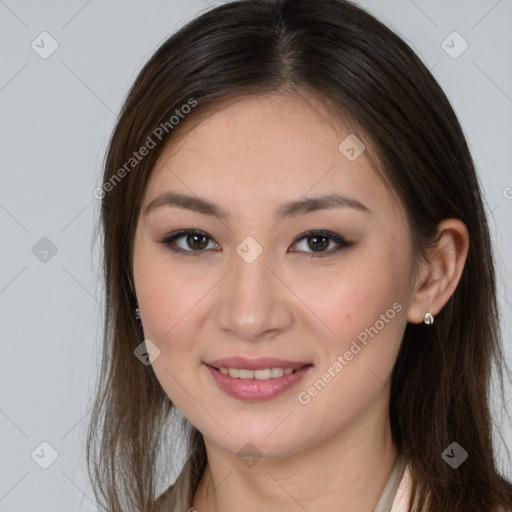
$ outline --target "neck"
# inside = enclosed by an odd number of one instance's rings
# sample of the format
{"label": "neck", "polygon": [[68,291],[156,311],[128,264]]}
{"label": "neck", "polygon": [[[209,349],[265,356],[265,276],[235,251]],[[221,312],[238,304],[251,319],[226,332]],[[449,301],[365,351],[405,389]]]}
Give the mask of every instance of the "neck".
{"label": "neck", "polygon": [[341,431],[310,447],[280,458],[262,458],[249,468],[234,454],[223,449],[212,441],[205,438],[208,463],[195,494],[193,506],[198,512],[237,512],[241,510],[290,512],[300,510],[320,510],[342,512],[373,512],[397,458],[397,449],[392,439],[386,403],[375,410],[366,411],[365,418],[361,418]]}

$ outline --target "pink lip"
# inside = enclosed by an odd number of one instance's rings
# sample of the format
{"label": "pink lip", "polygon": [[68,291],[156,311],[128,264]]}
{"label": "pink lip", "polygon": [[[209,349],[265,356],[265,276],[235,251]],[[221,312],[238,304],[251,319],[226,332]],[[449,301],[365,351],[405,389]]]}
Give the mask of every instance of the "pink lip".
{"label": "pink lip", "polygon": [[[313,366],[310,364],[301,367],[290,374],[274,379],[265,380],[251,379],[240,379],[231,377],[223,374],[216,368],[206,364],[205,366],[210,373],[218,387],[228,395],[236,399],[253,402],[261,401],[273,398],[283,393],[296,385]],[[282,363],[263,366],[257,369],[276,367],[290,368],[294,365],[287,366]],[[253,369],[246,366],[226,365],[230,367]],[[226,364],[226,360],[223,360],[223,364]],[[289,365],[290,361],[285,363]]]}
{"label": "pink lip", "polygon": [[270,368],[291,368],[297,370],[311,363],[306,361],[305,362],[289,361],[277,358],[267,357],[253,359],[249,359],[242,357],[230,357],[206,362],[204,363],[217,369],[222,367],[227,368],[232,368],[256,370]]}

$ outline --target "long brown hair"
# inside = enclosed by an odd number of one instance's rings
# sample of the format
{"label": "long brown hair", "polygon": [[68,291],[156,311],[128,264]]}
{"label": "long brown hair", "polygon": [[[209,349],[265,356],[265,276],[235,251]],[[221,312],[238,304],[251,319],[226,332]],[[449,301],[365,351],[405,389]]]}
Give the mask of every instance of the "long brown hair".
{"label": "long brown hair", "polygon": [[[404,41],[363,9],[345,0],[244,0],[226,3],[197,17],[162,44],[140,72],[129,92],[112,136],[105,162],[104,185],[100,188],[106,301],[102,365],[87,441],[89,472],[99,505],[109,511],[188,510],[207,462],[202,433],[172,413],[176,410],[156,378],[151,366],[143,364],[133,353],[144,338],[134,314],[136,303],[132,277],[132,261],[134,232],[144,191],[152,168],[165,145],[228,99],[285,90],[312,94],[326,103],[345,123],[348,119],[361,138],[370,142],[375,169],[384,177],[406,211],[418,258],[434,240],[438,223],[446,218],[460,218],[470,231],[470,249],[458,287],[437,317],[433,328],[408,323],[393,373],[389,410],[393,438],[399,450],[411,461],[412,475],[419,482],[420,506],[428,493],[429,501],[422,509],[432,512],[492,511],[499,503],[512,508],[512,484],[499,474],[493,451],[493,428],[489,405],[491,372],[494,366],[503,389],[503,371],[506,367],[501,347],[493,256],[480,185],[464,134],[449,101],[427,68]],[[155,505],[159,458],[164,468],[176,462],[172,437],[166,440],[164,432],[182,433],[188,442],[185,463],[173,487]],[[454,440],[468,452],[468,459],[454,471],[440,455]],[[170,425],[183,425],[181,430],[170,430]]]}

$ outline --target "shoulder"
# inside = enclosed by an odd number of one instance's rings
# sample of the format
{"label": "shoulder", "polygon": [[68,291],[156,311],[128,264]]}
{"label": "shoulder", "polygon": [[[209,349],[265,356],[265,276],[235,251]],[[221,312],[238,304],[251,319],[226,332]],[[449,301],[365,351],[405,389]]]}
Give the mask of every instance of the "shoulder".
{"label": "shoulder", "polygon": [[[411,512],[420,512],[425,508],[420,509],[418,504],[419,500],[419,488],[421,488],[421,481],[418,483],[420,487],[417,487],[415,496],[412,496],[413,480],[412,463],[409,461],[406,466],[401,480],[397,490],[393,504],[390,512],[409,512],[409,504],[412,497],[413,499]],[[429,501],[427,495],[427,502]]]}
{"label": "shoulder", "polygon": [[[390,512],[403,512],[407,511],[410,498],[412,490],[412,481],[411,466],[408,462],[397,490],[393,504]],[[415,512],[417,508],[413,508],[413,512]]]}

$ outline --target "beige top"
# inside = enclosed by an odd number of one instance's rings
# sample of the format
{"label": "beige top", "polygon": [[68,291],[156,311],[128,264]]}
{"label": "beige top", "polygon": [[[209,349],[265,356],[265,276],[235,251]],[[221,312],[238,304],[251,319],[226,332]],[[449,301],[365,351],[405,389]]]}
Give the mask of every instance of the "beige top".
{"label": "beige top", "polygon": [[[412,479],[410,467],[410,463],[406,461],[399,455],[386,485],[374,511],[375,512],[407,512],[409,500],[412,488]],[[508,510],[502,506],[498,506],[494,512],[512,512],[512,510]],[[418,512],[417,503],[417,495],[412,508],[412,512]],[[389,509],[390,503],[393,503]]]}
{"label": "beige top", "polygon": [[[410,465],[403,455],[399,454],[378,502],[373,512],[407,512],[408,506],[412,483],[410,471]],[[417,509],[413,508],[413,512]]]}

